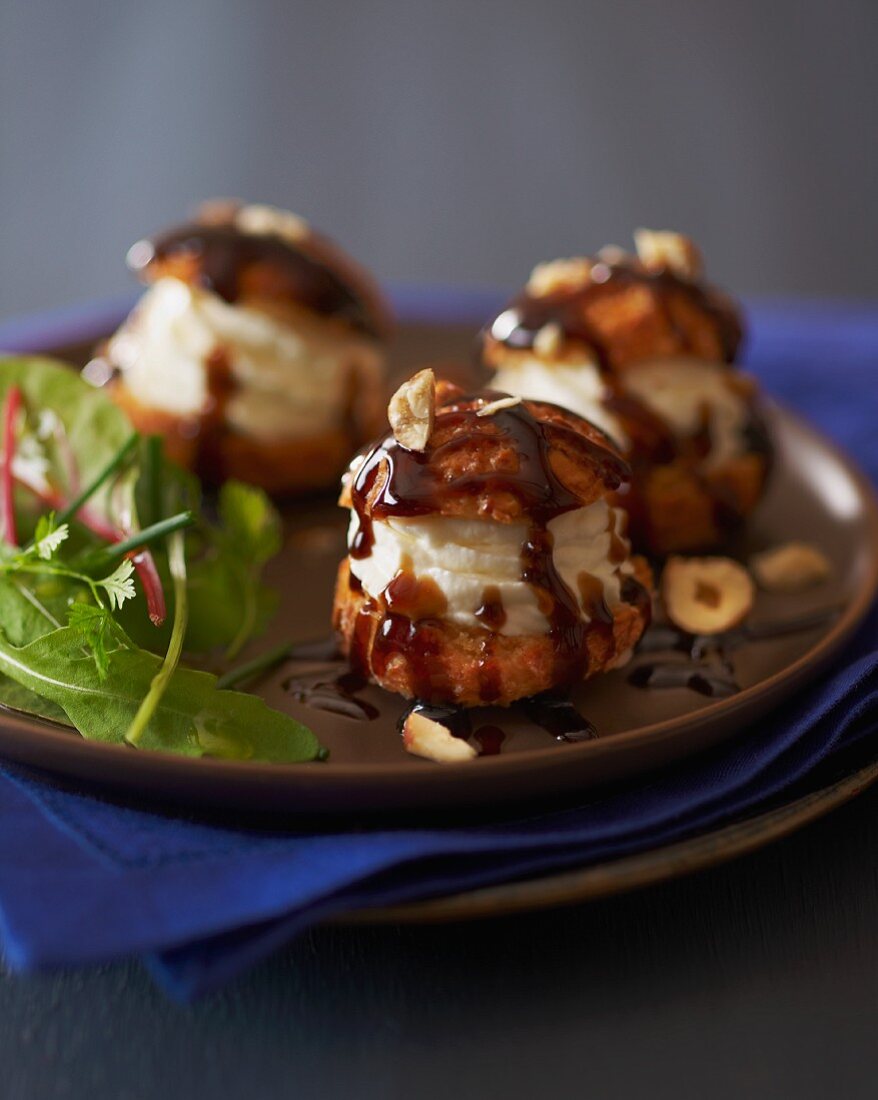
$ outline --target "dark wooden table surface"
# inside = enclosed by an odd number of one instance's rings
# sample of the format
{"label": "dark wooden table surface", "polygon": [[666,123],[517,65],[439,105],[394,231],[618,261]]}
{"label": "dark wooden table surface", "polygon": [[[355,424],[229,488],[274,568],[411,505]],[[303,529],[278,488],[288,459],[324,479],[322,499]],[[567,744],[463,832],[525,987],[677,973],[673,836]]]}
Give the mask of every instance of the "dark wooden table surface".
{"label": "dark wooden table surface", "polygon": [[0,977],[0,1096],[7,1100],[239,1097],[454,1098],[566,1096],[671,1098],[874,1097],[878,1091],[878,789],[873,788],[849,805],[771,848],[691,878],[577,908],[476,924],[438,927],[326,928],[315,930],[223,992],[187,1008],[166,1001],[137,962],[53,975]]}

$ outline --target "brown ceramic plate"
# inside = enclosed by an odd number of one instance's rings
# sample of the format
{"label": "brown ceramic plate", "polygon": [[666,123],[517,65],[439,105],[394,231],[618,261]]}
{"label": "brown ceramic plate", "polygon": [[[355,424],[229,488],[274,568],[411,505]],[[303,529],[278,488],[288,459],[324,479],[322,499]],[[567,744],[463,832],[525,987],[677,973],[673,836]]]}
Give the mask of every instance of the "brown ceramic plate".
{"label": "brown ceramic plate", "polygon": [[[600,731],[597,739],[562,745],[515,713],[486,710],[475,724],[501,725],[507,734],[500,755],[442,767],[406,755],[395,728],[404,702],[373,687],[358,693],[360,701],[378,712],[372,720],[356,720],[297,702],[284,685],[290,680],[331,679],[338,670],[297,664],[284,667],[258,685],[260,695],[309,724],[331,751],[328,763],[286,766],[205,759],[193,760],[82,741],[73,731],[9,711],[0,716],[0,752],[8,758],[117,789],[188,805],[315,816],[412,812],[447,814],[525,801],[568,798],[588,787],[642,773],[691,755],[735,736],[825,667],[864,616],[878,588],[878,510],[868,482],[847,459],[814,430],[780,407],[770,413],[779,456],[771,488],[736,552],[742,554],[797,536],[819,545],[833,561],[832,580],[798,596],[759,595],[754,620],[779,623],[812,611],[835,611],[835,615],[808,629],[745,644],[734,651],[735,675],[743,690],[728,698],[713,700],[686,689],[645,690],[628,683],[628,668],[581,687],[575,702]],[[331,499],[311,499],[288,510],[288,543],[273,569],[273,581],[283,592],[283,605],[267,644],[285,637],[300,641],[326,636],[334,570],[344,548],[344,518]],[[395,355],[400,370],[428,361],[468,360],[474,326],[408,324],[401,333]]]}

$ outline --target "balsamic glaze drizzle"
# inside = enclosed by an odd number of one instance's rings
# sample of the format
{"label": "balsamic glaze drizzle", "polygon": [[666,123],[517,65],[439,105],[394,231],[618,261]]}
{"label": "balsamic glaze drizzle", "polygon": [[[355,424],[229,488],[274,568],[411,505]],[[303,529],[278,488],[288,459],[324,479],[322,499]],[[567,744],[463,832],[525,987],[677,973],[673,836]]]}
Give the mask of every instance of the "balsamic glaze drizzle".
{"label": "balsamic glaze drizzle", "polygon": [[[646,689],[684,688],[711,698],[726,698],[741,690],[735,679],[731,653],[745,643],[782,637],[823,626],[841,614],[840,606],[813,611],[778,622],[752,622],[720,635],[692,635],[666,624],[656,624],[646,632],[639,647],[640,654],[665,654],[669,657],[637,665],[628,675],[628,683]],[[350,670],[329,679],[325,668],[311,675],[290,677],[284,685],[300,703],[357,720],[370,720],[378,716],[378,709],[355,695],[368,684],[364,675]],[[562,695],[548,694],[521,700],[512,706],[561,742],[573,744],[600,736],[594,725],[578,711],[570,699]],[[401,733],[407,716],[414,711],[436,720],[459,738],[476,740],[482,755],[497,755],[506,739],[506,732],[496,724],[480,725],[473,731],[473,712],[466,708],[416,700],[403,711],[397,725]],[[290,650],[293,661],[329,663],[342,660],[335,637],[323,641],[303,643]]]}
{"label": "balsamic glaze drizzle", "polygon": [[528,718],[554,736],[558,742],[576,743],[597,738],[598,732],[595,726],[581,714],[569,699],[561,696],[541,695],[522,700],[520,705]]}
{"label": "balsamic glaze drizzle", "polygon": [[667,269],[651,270],[633,260],[626,262],[597,261],[592,265],[589,279],[574,286],[564,287],[544,295],[533,295],[526,289],[517,295],[488,329],[488,335],[512,349],[531,349],[541,328],[548,324],[557,324],[566,336],[588,345],[602,370],[609,373],[615,365],[613,350],[586,316],[589,308],[635,286],[641,286],[649,292],[662,310],[667,321],[686,351],[699,355],[701,349],[692,346],[687,333],[678,322],[675,306],[681,298],[713,319],[723,359],[732,363],[743,336],[736,307],[723,294],[706,284],[684,279]]}
{"label": "balsamic glaze drizzle", "polygon": [[232,224],[212,224],[195,222],[160,234],[149,242],[151,247],[133,252],[132,265],[139,275],[156,262],[195,257],[198,283],[232,304],[248,291],[257,295],[261,289],[272,297],[283,295],[322,315],[343,318],[355,328],[371,335],[376,335],[376,326],[367,306],[331,268],[290,241],[277,235],[245,233]]}
{"label": "balsamic glaze drizzle", "polygon": [[292,677],[283,682],[284,688],[296,702],[321,710],[327,711],[349,719],[364,721],[375,720],[379,715],[379,709],[372,704],[357,697],[354,693],[366,686],[366,682],[356,673],[346,673],[329,680],[323,679],[325,672],[315,677]]}
{"label": "balsamic glaze drizzle", "polygon": [[[721,698],[738,693],[741,689],[735,678],[732,657],[734,650],[749,642],[777,638],[824,626],[838,616],[842,608],[833,607],[810,612],[777,622],[750,622],[718,635],[693,635],[667,624],[656,624],[646,631],[638,647],[638,653],[668,654],[666,659],[638,665],[628,674],[628,682],[640,688],[686,688],[706,696]],[[677,654],[683,655],[687,660],[674,659]]]}

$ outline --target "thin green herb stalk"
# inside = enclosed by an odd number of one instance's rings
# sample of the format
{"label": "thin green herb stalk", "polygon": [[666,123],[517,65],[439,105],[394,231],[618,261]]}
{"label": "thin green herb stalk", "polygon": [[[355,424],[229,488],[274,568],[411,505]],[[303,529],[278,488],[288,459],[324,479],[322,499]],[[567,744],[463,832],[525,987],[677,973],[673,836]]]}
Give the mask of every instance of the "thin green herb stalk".
{"label": "thin green herb stalk", "polygon": [[162,438],[157,435],[146,436],[145,445],[145,452],[144,475],[147,480],[148,523],[153,524],[159,522],[163,517],[164,509],[162,503],[161,487],[163,459]]}
{"label": "thin green herb stalk", "polygon": [[103,547],[86,558],[89,568],[100,568],[108,565],[132,552],[140,550],[176,532],[193,525],[196,519],[191,511],[185,511],[160,521],[132,534],[119,542]]}
{"label": "thin green herb stalk", "polygon": [[155,712],[180,661],[188,619],[188,602],[184,536],[178,529],[168,538],[168,562],[173,582],[175,603],[173,628],[167,651],[161,667],[151,682],[149,690],[140,705],[125,736],[127,742],[136,746]]}
{"label": "thin green herb stalk", "polygon": [[39,561],[41,562],[20,562],[8,567],[0,567],[0,573],[7,575],[14,574],[47,575],[62,577],[78,582],[88,587],[97,605],[102,607],[104,605],[100,595],[98,582],[94,578],[76,570],[49,562]]}
{"label": "thin green herb stalk", "polygon": [[[233,660],[244,646],[253,631],[257,613],[256,595],[252,590],[250,585],[246,583],[247,579],[245,574],[245,582],[242,586],[242,590],[245,596],[240,625],[235,636],[229,644],[225,652],[225,660]],[[241,571],[240,567],[236,567],[240,575]]]}
{"label": "thin green herb stalk", "polygon": [[84,489],[56,516],[56,525],[60,526],[73,517],[88,500],[124,463],[133,451],[139,439],[138,433],[133,433],[130,437]]}
{"label": "thin green herb stalk", "polygon": [[60,629],[63,625],[42,603],[32,591],[18,581],[14,580],[15,587],[26,600],[56,629]]}
{"label": "thin green herb stalk", "polygon": [[283,662],[291,653],[292,643],[285,642],[276,646],[230,670],[218,678],[217,686],[224,689],[248,680],[260,673],[268,670]]}

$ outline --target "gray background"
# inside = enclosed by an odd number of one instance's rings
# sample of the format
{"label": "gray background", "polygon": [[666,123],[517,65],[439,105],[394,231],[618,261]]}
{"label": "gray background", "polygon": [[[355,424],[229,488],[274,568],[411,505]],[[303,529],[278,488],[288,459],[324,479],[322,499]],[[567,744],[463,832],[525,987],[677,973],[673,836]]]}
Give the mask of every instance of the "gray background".
{"label": "gray background", "polygon": [[872,296],[875,292],[878,62],[878,5],[872,0],[663,0],[546,0],[531,4],[460,0],[359,3],[203,0],[99,3],[95,0],[3,0],[0,15],[0,316],[116,293],[132,286],[123,265],[124,250],[139,235],[181,217],[201,196],[238,195],[288,205],[335,235],[386,280],[512,285],[522,280],[534,260],[627,240],[636,224],[685,228],[703,244],[713,276],[743,292]]}

